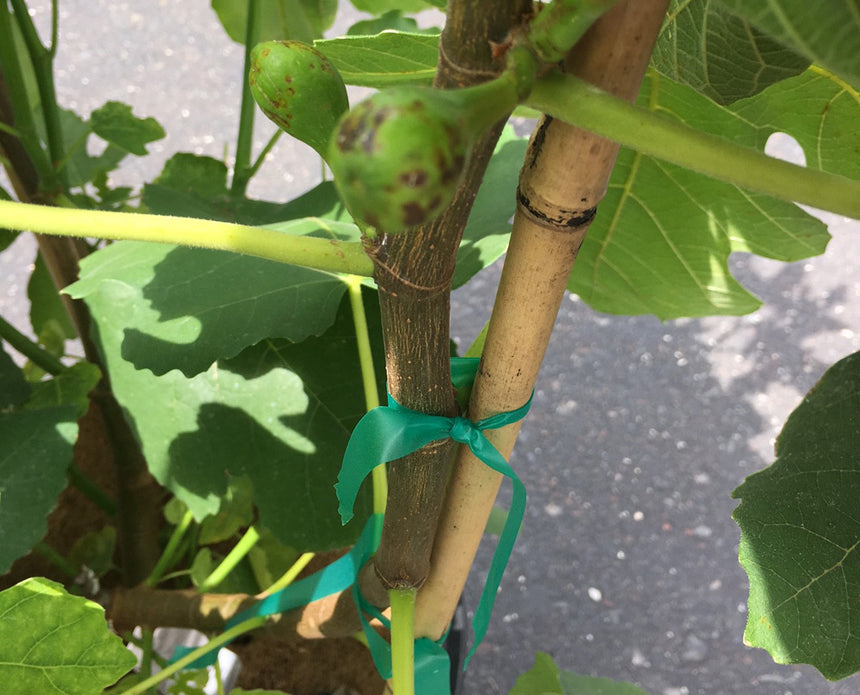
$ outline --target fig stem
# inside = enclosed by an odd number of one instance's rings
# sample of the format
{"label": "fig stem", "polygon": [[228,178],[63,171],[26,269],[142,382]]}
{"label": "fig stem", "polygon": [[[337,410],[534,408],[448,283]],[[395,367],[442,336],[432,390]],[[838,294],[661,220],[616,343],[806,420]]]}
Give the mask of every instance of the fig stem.
{"label": "fig stem", "polygon": [[417,589],[407,589],[405,590],[390,590],[391,620],[391,642],[392,676],[391,684],[394,695],[415,695],[414,650],[414,614]]}
{"label": "fig stem", "polygon": [[560,120],[610,139],[640,152],[729,183],[785,200],[802,203],[860,220],[860,182],[842,176],[789,163],[715,135],[697,130],[656,112],[629,103],[593,86],[574,76],[554,72],[539,79],[526,104]]}
{"label": "fig stem", "polygon": [[369,277],[373,272],[373,262],[366,256],[361,242],[345,242],[332,239],[293,235],[271,229],[202,219],[134,213],[60,208],[0,200],[0,227],[37,233],[71,237],[94,237],[117,240],[133,240],[166,243],[230,251],[325,271],[349,273]]}
{"label": "fig stem", "polygon": [[[236,143],[236,152],[233,177],[231,184],[231,192],[235,195],[244,195],[249,181],[255,170],[251,165],[255,109],[255,103],[251,93],[248,79],[243,79],[242,84],[239,125]],[[247,5],[243,76],[249,74],[251,62],[251,51],[256,42],[257,28],[257,3],[250,1]]]}
{"label": "fig stem", "polygon": [[541,11],[530,24],[527,36],[527,42],[541,61],[552,64],[561,61],[597,19],[620,0],[556,0]]}

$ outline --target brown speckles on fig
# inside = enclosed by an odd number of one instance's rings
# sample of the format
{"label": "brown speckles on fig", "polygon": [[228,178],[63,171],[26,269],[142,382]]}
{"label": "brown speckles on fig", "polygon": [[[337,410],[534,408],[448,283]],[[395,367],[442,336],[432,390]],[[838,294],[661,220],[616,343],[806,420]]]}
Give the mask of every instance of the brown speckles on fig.
{"label": "brown speckles on fig", "polygon": [[417,88],[400,88],[386,92],[380,92],[358,106],[341,120],[329,160],[339,190],[354,217],[369,222],[373,217],[375,227],[386,233],[396,233],[431,220],[450,202],[459,182],[471,142],[459,120],[459,112],[449,107],[446,99],[436,90]]}
{"label": "brown speckles on fig", "polygon": [[[322,157],[326,156],[330,136],[341,114],[348,109],[348,101],[344,84],[337,71],[324,55],[311,46],[297,41],[270,41],[256,46],[252,51],[249,84],[255,100],[266,115],[280,127],[315,149]],[[324,65],[331,69],[317,70]]]}
{"label": "brown speckles on fig", "polygon": [[416,188],[425,184],[428,178],[427,173],[422,170],[414,170],[402,173],[398,179],[405,185],[411,188]]}

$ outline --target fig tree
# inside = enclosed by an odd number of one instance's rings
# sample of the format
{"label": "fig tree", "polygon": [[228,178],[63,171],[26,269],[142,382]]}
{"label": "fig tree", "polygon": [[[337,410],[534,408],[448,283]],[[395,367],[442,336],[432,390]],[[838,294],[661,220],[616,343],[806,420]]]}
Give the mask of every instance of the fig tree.
{"label": "fig tree", "polygon": [[339,118],[349,107],[345,86],[336,68],[324,55],[311,46],[298,41],[270,41],[256,45],[252,51],[249,82],[252,95],[266,116],[286,132],[309,145],[325,158],[328,140]]}

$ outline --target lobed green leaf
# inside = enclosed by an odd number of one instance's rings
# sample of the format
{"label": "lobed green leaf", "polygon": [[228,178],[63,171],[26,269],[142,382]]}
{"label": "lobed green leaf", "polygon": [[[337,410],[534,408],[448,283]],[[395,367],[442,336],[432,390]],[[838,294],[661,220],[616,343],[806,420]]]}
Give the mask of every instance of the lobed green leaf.
{"label": "lobed green leaf", "polygon": [[106,141],[138,156],[145,156],[147,152],[145,145],[150,142],[164,138],[166,134],[160,124],[152,117],[142,119],[133,115],[131,107],[121,102],[109,101],[105,105],[91,113],[90,120],[93,132]]}
{"label": "lobed green leaf", "polygon": [[[345,527],[340,526],[333,487],[352,427],[365,411],[354,331],[347,301],[342,301],[333,324],[322,338],[309,338],[299,343],[268,339],[246,349],[232,360],[220,360],[189,379],[175,369],[158,376],[124,359],[125,325],[136,325],[139,316],[151,313],[142,289],[146,283],[111,280],[99,283],[86,296],[115,395],[129,415],[152,474],[187,506],[198,521],[220,510],[231,479],[245,475],[253,485],[260,523],[271,530],[280,541],[301,551],[337,548],[355,541],[362,519]],[[367,308],[372,321],[376,356],[382,357],[378,311],[371,298]],[[366,516],[370,506],[364,498],[361,516]]]}
{"label": "lobed green leaf", "polygon": [[811,61],[837,74],[856,89],[860,89],[860,6],[855,0],[819,0],[812,2],[805,0],[769,0],[765,2],[750,2],[746,0],[719,0],[724,6],[785,46],[806,57]]}
{"label": "lobed green leaf", "polygon": [[66,172],[70,188],[81,187],[95,179],[100,175],[113,170],[127,156],[128,152],[122,148],[110,143],[99,156],[91,156],[87,151],[87,143],[92,130],[91,123],[82,119],[72,111],[60,108],[60,122],[64,141],[69,148],[62,166]]}
{"label": "lobed green leaf", "polygon": [[809,663],[830,680],[845,678],[860,670],[860,518],[857,513],[860,494],[860,353],[854,353],[833,365],[790,416],[776,443],[776,459],[770,467],[750,476],[732,494],[741,501],[733,515],[741,529],[739,558],[750,580],[748,620],[743,638],[748,645],[766,649],[778,663]]}
{"label": "lobed green leaf", "polygon": [[[127,308],[127,313],[120,316],[109,310],[103,321],[114,315],[123,330],[122,356],[139,368],[151,369],[157,375],[177,368],[189,377],[207,370],[217,359],[233,357],[243,349],[265,338],[276,337],[298,342],[312,335],[320,335],[332,324],[346,286],[336,275],[232,253],[141,242],[119,242],[97,252],[83,261],[80,280],[65,291],[76,298],[98,297]],[[282,224],[285,233],[320,233],[340,231],[341,224],[313,218]]]}
{"label": "lobed green leaf", "polygon": [[688,85],[720,104],[729,104],[739,99],[755,95],[772,84],[802,72],[808,67],[810,61],[778,43],[720,4],[711,0],[672,0],[652,57],[652,66],[671,79]]}
{"label": "lobed green leaf", "polygon": [[[580,252],[569,286],[596,310],[619,314],[653,314],[661,318],[750,313],[761,304],[732,277],[726,262],[731,252],[746,251],[790,262],[822,253],[829,238],[825,225],[794,205],[738,188],[622,148],[606,194]],[[843,87],[809,73],[779,83],[753,97],[736,102],[731,108],[722,107],[692,89],[650,71],[640,94],[639,104],[691,126],[761,150],[770,134],[784,129],[821,153],[809,165],[844,173],[858,163],[845,164],[825,155],[838,146],[854,148],[858,135],[848,124],[860,111],[843,96]],[[828,109],[839,104],[831,120]]]}

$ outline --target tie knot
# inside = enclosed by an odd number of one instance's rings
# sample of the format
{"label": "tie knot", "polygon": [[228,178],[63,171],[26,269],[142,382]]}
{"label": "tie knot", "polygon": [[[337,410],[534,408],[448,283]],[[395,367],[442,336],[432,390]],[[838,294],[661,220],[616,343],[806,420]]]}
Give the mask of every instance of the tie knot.
{"label": "tie knot", "polygon": [[451,430],[451,438],[456,441],[463,444],[469,444],[471,439],[477,431],[474,424],[466,418],[460,417],[459,416],[454,418]]}

